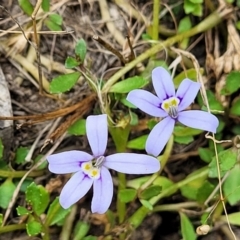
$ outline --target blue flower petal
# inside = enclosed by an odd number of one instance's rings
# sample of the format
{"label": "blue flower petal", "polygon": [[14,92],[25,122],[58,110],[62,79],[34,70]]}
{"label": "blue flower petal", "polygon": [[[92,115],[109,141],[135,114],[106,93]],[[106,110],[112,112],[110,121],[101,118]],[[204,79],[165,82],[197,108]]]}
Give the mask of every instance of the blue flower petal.
{"label": "blue flower petal", "polygon": [[161,102],[167,98],[175,96],[175,90],[172,78],[168,71],[162,67],[156,67],[152,72],[152,82],[156,93]]}
{"label": "blue flower petal", "polygon": [[190,127],[202,130],[211,132],[216,133],[217,128],[219,124],[219,121],[216,116],[208,112],[197,110],[191,110],[187,111],[184,111],[179,113],[178,117],[178,121],[187,126]]}
{"label": "blue flower petal", "polygon": [[86,177],[86,176],[83,172],[79,171],[73,175],[63,188],[61,192],[59,202],[60,200],[60,205],[65,209],[69,208],[72,205],[82,198],[89,190],[91,187],[93,183],[93,179]]}
{"label": "blue flower petal", "polygon": [[177,97],[181,100],[180,101],[178,108],[178,111],[181,111],[187,108],[194,100],[195,99],[198,92],[200,88],[200,84],[196,82],[192,81],[188,79],[184,79],[180,85],[177,91],[176,96]]}
{"label": "blue flower petal", "polygon": [[143,90],[133,90],[128,94],[127,99],[127,100],[146,113],[152,116],[159,117],[163,117],[167,116],[167,113],[159,107],[162,105],[158,97],[147,91]]}
{"label": "blue flower petal", "polygon": [[108,134],[107,115],[105,114],[101,114],[103,115],[89,116],[87,118],[86,123],[86,127],[87,137],[93,153],[94,157],[98,157],[104,155],[106,149],[107,143]]}
{"label": "blue flower petal", "polygon": [[97,213],[101,214],[105,213],[108,209],[111,203],[113,195],[113,183],[112,178],[108,169],[104,167],[101,167],[101,177],[98,179],[94,181],[93,188],[93,197],[91,207],[92,213]]}
{"label": "blue flower petal", "polygon": [[148,154],[150,154],[154,156],[158,156],[168,141],[173,131],[175,123],[175,120],[170,117],[167,117],[164,119],[155,126],[150,133],[146,142],[146,150]]}
{"label": "blue flower petal", "polygon": [[117,153],[106,157],[104,164],[105,167],[112,169],[116,171],[128,174],[146,174],[153,173],[159,171],[160,167],[160,165],[159,161],[155,158],[154,157],[143,154],[127,153]]}
{"label": "blue flower petal", "polygon": [[76,150],[72,151],[68,151],[51,155],[50,154],[47,158],[48,163],[49,161],[49,171],[53,173],[60,174],[73,173],[78,171],[81,170],[80,165],[81,162],[90,161],[94,158],[89,154],[85,152],[79,151],[74,151]]}

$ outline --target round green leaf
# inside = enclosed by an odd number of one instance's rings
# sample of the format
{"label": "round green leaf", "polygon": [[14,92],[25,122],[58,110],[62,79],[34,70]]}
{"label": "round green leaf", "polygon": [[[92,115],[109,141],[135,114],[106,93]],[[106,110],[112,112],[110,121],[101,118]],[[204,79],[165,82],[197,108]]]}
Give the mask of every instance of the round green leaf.
{"label": "round green leaf", "polygon": [[85,119],[81,119],[77,121],[74,124],[68,128],[68,133],[74,135],[85,135],[86,133],[86,121]]}
{"label": "round green leaf", "polygon": [[132,201],[136,196],[137,195],[137,191],[134,189],[122,189],[124,190],[120,190],[118,196],[121,202],[127,203]]}
{"label": "round green leaf", "polygon": [[230,73],[229,73],[226,78],[226,83],[224,87],[221,92],[222,95],[230,95],[235,92],[239,90],[240,86],[240,80],[239,82],[240,76],[240,71],[234,71]]}
{"label": "round green leaf", "polygon": [[239,99],[235,101],[234,101],[230,110],[230,113],[237,116],[240,116],[240,99]]}
{"label": "round green leaf", "polygon": [[34,236],[40,233],[41,233],[42,227],[42,226],[39,222],[35,221],[32,221],[26,224],[26,229],[29,236]]}
{"label": "round green leaf", "polygon": [[162,191],[162,187],[157,185],[153,185],[149,187],[148,188],[141,192],[140,197],[142,199],[148,200],[153,197],[157,196]]}
{"label": "round green leaf", "polygon": [[132,149],[136,149],[141,150],[145,149],[145,146],[148,135],[145,135],[141,136],[132,140],[130,140],[127,144],[127,148]]}
{"label": "round green leaf", "polygon": [[75,47],[75,54],[79,57],[82,62],[84,61],[86,54],[87,50],[87,46],[85,41],[82,39],[80,39],[77,43]]}

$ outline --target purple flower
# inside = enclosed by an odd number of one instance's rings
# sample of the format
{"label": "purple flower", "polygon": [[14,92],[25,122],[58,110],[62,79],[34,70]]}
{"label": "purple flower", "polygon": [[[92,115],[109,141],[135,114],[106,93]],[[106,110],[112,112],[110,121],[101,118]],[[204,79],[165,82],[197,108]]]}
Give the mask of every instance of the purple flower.
{"label": "purple flower", "polygon": [[146,143],[146,152],[155,156],[159,155],[170,137],[173,131],[175,123],[178,121],[187,126],[190,127],[215,133],[219,123],[218,119],[213,115],[208,112],[197,110],[182,111],[185,109],[193,102],[200,88],[200,84],[192,81],[188,79],[184,79],[180,85],[176,93],[172,79],[168,71],[161,67],[157,67],[152,72],[152,82],[157,96],[156,96],[149,92],[144,90],[134,90],[129,93],[127,97],[127,100],[151,116],[164,118],[154,127],[150,133]]}
{"label": "purple flower", "polygon": [[87,117],[86,125],[87,137],[93,154],[92,155],[82,151],[70,151],[51,155],[47,157],[49,164],[49,170],[54,173],[60,174],[75,173],[66,184],[63,188],[60,197],[60,203],[63,208],[67,208],[69,207],[83,197],[93,185],[93,197],[91,207],[92,212],[101,214],[107,211],[111,202],[113,194],[113,182],[108,168],[124,173],[133,174],[147,174],[157,172],[160,168],[160,162],[154,157],[142,154],[126,153],[120,153],[104,156],[107,144],[108,135],[107,118],[107,114],[92,116]]}

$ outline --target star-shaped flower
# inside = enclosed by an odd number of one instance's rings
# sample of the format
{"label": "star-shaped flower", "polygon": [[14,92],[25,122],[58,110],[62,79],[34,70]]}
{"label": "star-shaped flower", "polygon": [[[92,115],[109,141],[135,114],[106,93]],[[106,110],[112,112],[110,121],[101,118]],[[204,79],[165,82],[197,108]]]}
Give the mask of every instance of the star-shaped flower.
{"label": "star-shaped flower", "polygon": [[192,110],[182,111],[185,109],[193,102],[200,88],[200,84],[185,78],[180,85],[176,93],[175,92],[173,81],[168,71],[161,67],[157,67],[152,72],[152,82],[157,96],[145,90],[134,90],[130,92],[127,97],[127,100],[143,111],[155,117],[159,117],[163,118],[152,130],[150,133],[146,143],[146,152],[155,156],[159,155],[169,139],[173,131],[175,123],[178,121],[186,126],[211,132],[215,133],[219,123],[218,119],[211,113],[199,110]]}
{"label": "star-shaped flower", "polygon": [[92,212],[101,214],[107,211],[111,202],[113,194],[113,185],[112,178],[108,169],[112,169],[123,173],[132,174],[148,174],[156,172],[160,169],[160,162],[154,157],[142,154],[126,153],[118,153],[107,156],[104,155],[106,149],[108,136],[107,117],[106,113],[101,115],[87,117],[86,126],[87,137],[93,154],[91,154],[81,151],[69,151],[51,155],[47,157],[49,164],[49,170],[54,173],[59,174],[75,173],[66,184],[63,188],[60,197],[60,203],[63,208],[67,208],[74,204],[86,194],[93,184],[93,197],[91,207]]}

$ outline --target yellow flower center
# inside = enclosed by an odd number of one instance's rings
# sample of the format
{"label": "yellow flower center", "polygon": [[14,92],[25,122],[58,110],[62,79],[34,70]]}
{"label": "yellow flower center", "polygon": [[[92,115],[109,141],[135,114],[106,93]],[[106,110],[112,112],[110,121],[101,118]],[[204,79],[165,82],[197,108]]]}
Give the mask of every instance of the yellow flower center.
{"label": "yellow flower center", "polygon": [[88,162],[84,162],[81,164],[81,168],[84,173],[89,177],[93,179],[98,179],[100,178],[100,174],[102,163],[104,162],[105,158],[104,156],[101,156],[96,159],[92,159],[94,160]]}
{"label": "yellow flower center", "polygon": [[171,98],[164,100],[161,106],[163,110],[164,109],[167,112],[169,116],[173,118],[177,118],[178,114],[178,105],[180,101],[179,99],[175,97],[171,97]]}

